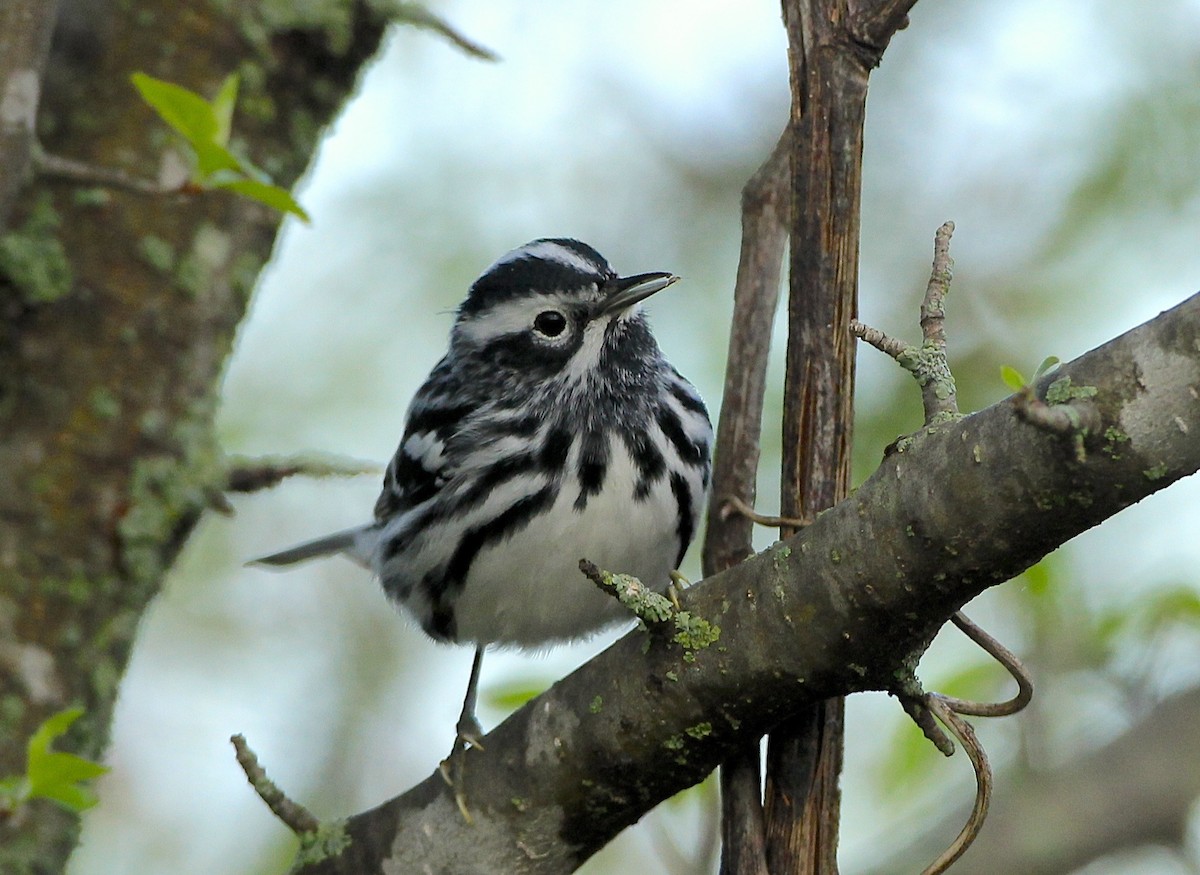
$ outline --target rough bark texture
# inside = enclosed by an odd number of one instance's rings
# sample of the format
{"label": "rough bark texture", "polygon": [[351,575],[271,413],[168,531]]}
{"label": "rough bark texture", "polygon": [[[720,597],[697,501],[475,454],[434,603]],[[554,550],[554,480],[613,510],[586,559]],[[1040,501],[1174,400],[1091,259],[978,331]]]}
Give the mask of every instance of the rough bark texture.
{"label": "rough bark texture", "polygon": [[[0,776],[23,773],[25,741],[42,719],[70,703],[87,708],[68,748],[95,759],[105,748],[112,707],[140,615],[199,515],[223,486],[223,464],[211,427],[217,381],[257,274],[268,255],[281,217],[257,204],[225,194],[153,197],[35,177],[20,191],[0,246],[0,662]],[[205,2],[77,3],[64,1],[41,93],[38,132],[47,152],[152,178],[175,141],[131,88],[128,76],[138,69],[211,95],[226,75],[239,71],[243,88],[233,130],[249,155],[282,185],[291,185],[306,165],[322,127],[336,112],[381,36],[385,22],[364,3],[306,4],[303,18],[249,4]],[[37,801],[22,816],[0,825],[0,872],[57,872],[74,841],[74,818]],[[28,178],[28,163],[3,165],[1,190]]]}
{"label": "rough bark texture", "polygon": [[915,661],[941,625],[966,601],[1030,566],[1072,537],[1200,467],[1200,295],[1043,378],[1036,391],[1043,397],[1050,383],[1069,376],[1098,425],[1087,441],[1087,459],[1079,461],[1072,436],[1049,433],[1020,419],[1011,398],[969,417],[925,430],[897,446],[865,484],[798,534],[687,591],[684,609],[719,626],[720,638],[708,645],[672,627],[654,632],[635,631],[513,715],[484,739],[485,751],[468,751],[467,786],[475,823],[469,827],[457,816],[450,790],[436,773],[400,797],[330,828],[320,848],[347,846],[341,853],[310,852],[298,870],[307,873],[459,872],[490,871],[557,873],[570,871],[661,800],[701,779],[732,752],[813,702],[866,689],[893,690],[908,683]]}
{"label": "rough bark texture", "polygon": [[[784,400],[781,514],[806,520],[840,500],[849,489],[856,347],[847,327],[857,313],[857,299],[863,135],[868,77],[914,0],[854,4],[846,0],[783,0],[783,15],[789,43],[792,143],[787,371]],[[768,861],[772,872],[835,873],[837,859],[844,702],[833,699],[813,704],[776,729],[769,740],[765,805]]]}
{"label": "rough bark texture", "polygon": [[[0,168],[27,168],[34,142],[34,133],[43,72],[57,15],[58,0],[8,0],[0,9]],[[0,173],[0,229],[6,226],[10,210],[23,182],[22,173]]]}
{"label": "rough bark texture", "polygon": [[[714,467],[701,569],[706,577],[729,568],[752,554],[752,522],[744,515],[728,512],[727,502],[734,497],[753,507],[755,499],[770,339],[780,291],[783,256],[785,251],[791,139],[785,131],[771,156],[747,183],[742,196],[742,241],[734,299],[734,317],[731,329],[724,390],[714,452]],[[721,871],[728,875],[766,875],[766,855],[762,805],[760,742],[756,737],[724,761],[720,771],[722,836]]]}

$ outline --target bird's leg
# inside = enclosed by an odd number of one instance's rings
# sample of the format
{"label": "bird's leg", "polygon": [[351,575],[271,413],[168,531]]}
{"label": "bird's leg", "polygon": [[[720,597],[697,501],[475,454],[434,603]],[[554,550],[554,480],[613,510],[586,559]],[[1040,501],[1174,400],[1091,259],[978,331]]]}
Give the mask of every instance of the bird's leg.
{"label": "bird's leg", "polygon": [[467,807],[464,782],[465,762],[465,753],[468,745],[483,750],[480,739],[483,734],[482,729],[475,715],[477,691],[485,645],[478,645],[476,648],[462,710],[456,726],[456,736],[451,753],[438,767],[443,778],[454,791],[456,804],[465,821],[471,824],[472,818]]}

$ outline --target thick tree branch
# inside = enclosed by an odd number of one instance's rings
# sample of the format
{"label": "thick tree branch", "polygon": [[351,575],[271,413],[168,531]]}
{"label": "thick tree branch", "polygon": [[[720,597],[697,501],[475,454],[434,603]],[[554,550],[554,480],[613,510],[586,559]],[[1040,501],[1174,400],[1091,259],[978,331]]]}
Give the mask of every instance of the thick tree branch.
{"label": "thick tree branch", "polygon": [[1200,467],[1200,295],[1059,369],[1078,386],[1090,386],[1107,433],[1125,436],[1118,454],[1098,444],[1081,463],[1068,442],[1016,418],[1011,397],[962,420],[925,429],[894,454],[855,492],[796,535],[687,591],[685,609],[720,626],[720,639],[707,648],[635,631],[514,714],[485,738],[486,752],[468,751],[473,828],[456,816],[452,794],[436,773],[408,792],[346,822],[347,849],[298,869],[307,873],[498,870],[533,873],[568,872],[661,800],[700,780],[731,752],[809,703],[859,690],[892,688],[899,666],[923,650],[941,625],[967,600],[1025,569],[1074,536]]}

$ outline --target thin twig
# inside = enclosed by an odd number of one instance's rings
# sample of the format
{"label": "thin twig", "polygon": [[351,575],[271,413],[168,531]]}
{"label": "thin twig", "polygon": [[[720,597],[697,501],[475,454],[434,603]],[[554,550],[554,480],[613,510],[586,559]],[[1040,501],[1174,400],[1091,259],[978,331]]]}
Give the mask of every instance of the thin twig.
{"label": "thin twig", "polygon": [[857,320],[850,320],[849,333],[873,346],[891,357],[912,374],[921,387],[925,426],[958,413],[955,382],[948,363],[945,327],[945,298],[949,290],[953,269],[949,246],[955,223],[947,221],[936,231],[931,274],[920,310],[920,321],[923,341],[919,346],[908,345]]}
{"label": "thin twig", "polygon": [[178,185],[169,186],[153,181],[133,176],[120,169],[96,165],[47,153],[36,147],[31,160],[36,173],[48,177],[82,184],[122,190],[140,194],[159,196],[185,193],[186,181]]}
{"label": "thin twig", "polygon": [[926,424],[932,423],[938,417],[958,415],[955,383],[948,362],[945,326],[945,298],[948,293],[953,274],[953,261],[950,255],[950,241],[955,227],[953,221],[947,221],[935,232],[934,255],[930,277],[920,311],[920,323],[923,341],[917,361],[921,370],[913,370],[922,387],[922,397]]}
{"label": "thin twig", "polygon": [[931,274],[921,309],[920,323],[923,337],[925,342],[944,352],[946,348],[946,337],[944,325],[945,315],[945,298],[948,292],[953,275],[953,260],[949,252],[950,241],[955,227],[953,221],[946,221],[935,234],[934,256]]}
{"label": "thin twig", "polygon": [[945,734],[928,704],[928,694],[917,696],[898,694],[899,699],[904,709],[926,738],[942,753],[946,756],[952,756],[954,752],[954,746],[949,737]]}
{"label": "thin twig", "polygon": [[993,776],[986,754],[971,725],[957,714],[945,697],[935,693],[926,698],[926,705],[953,733],[967,753],[975,772],[977,788],[973,809],[966,823],[952,844],[927,867],[923,870],[922,875],[939,875],[944,872],[967,850],[980,832],[988,810],[993,783]]}
{"label": "thin twig", "polygon": [[603,591],[614,597],[650,628],[660,627],[670,622],[679,611],[669,598],[652,590],[635,577],[630,575],[605,571],[586,559],[580,559],[579,564],[580,571]]}
{"label": "thin twig", "polygon": [[997,703],[981,703],[939,694],[942,700],[958,714],[991,717],[1007,716],[1023,710],[1031,701],[1033,694],[1033,684],[1031,676],[1019,658],[997,640],[959,611],[952,616],[951,620],[960,630],[1004,667],[1018,685],[1018,693],[1009,700]]}
{"label": "thin twig", "polygon": [[235,749],[237,760],[253,789],[273,813],[298,836],[315,832],[320,828],[320,823],[315,816],[304,807],[288,798],[283,792],[266,774],[253,751],[249,747],[241,733],[231,736],[230,740]]}
{"label": "thin twig", "polygon": [[760,514],[739,497],[733,495],[726,498],[722,503],[719,518],[725,519],[734,514],[739,515],[758,525],[770,528],[780,528],[787,527],[798,530],[810,524],[813,520],[772,515]]}
{"label": "thin twig", "polygon": [[905,352],[910,349],[904,342],[891,337],[880,330],[867,325],[856,319],[852,319],[849,324],[850,334],[865,342],[894,359],[898,361]]}
{"label": "thin twig", "polygon": [[499,56],[494,51],[476,42],[422,5],[417,3],[401,2],[396,4],[394,17],[399,22],[432,31],[442,36],[466,53],[479,59],[489,61],[499,61]]}
{"label": "thin twig", "polygon": [[226,466],[226,490],[231,492],[250,493],[274,487],[288,477],[300,475],[317,478],[322,477],[348,477],[378,473],[379,465],[347,457],[318,455],[301,455],[297,456],[272,456],[256,457],[234,456],[228,458]]}

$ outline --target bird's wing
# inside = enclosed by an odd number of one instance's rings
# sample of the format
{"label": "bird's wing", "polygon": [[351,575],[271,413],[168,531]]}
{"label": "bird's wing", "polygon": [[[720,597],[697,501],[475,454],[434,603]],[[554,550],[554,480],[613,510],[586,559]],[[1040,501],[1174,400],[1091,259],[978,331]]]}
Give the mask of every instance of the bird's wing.
{"label": "bird's wing", "polygon": [[381,522],[434,498],[451,477],[455,466],[455,456],[451,444],[452,440],[485,402],[468,391],[452,367],[443,358],[414,397],[408,412],[404,435],[386,471],[382,490],[375,507],[375,519]]}

